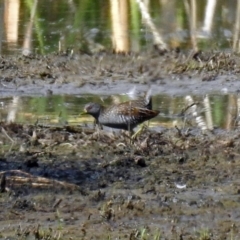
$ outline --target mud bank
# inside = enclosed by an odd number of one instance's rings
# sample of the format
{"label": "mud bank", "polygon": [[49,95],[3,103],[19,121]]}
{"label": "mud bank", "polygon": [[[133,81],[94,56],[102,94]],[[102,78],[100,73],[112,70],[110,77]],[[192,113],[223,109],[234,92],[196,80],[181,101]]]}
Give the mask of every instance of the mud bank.
{"label": "mud bank", "polygon": [[99,94],[117,94],[126,92],[135,85],[140,90],[145,90],[147,85],[153,86],[153,94],[161,93],[165,93],[173,95],[194,94],[199,94],[213,92],[231,92],[235,93],[240,90],[239,75],[240,59],[238,55],[230,53],[216,52],[191,54],[193,53],[182,53],[172,52],[164,55],[153,53],[147,53],[140,55],[133,54],[125,55],[118,55],[107,53],[100,53],[96,55],[76,54],[71,55],[63,54],[54,54],[46,56],[18,57],[3,57],[0,59],[1,81],[0,90],[1,96],[31,95],[45,95],[50,92],[54,94],[84,94],[88,93]]}

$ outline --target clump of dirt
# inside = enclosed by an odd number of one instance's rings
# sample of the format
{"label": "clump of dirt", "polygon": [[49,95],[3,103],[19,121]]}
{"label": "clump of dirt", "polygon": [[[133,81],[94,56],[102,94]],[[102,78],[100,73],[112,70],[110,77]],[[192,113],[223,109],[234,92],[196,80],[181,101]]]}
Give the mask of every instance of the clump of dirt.
{"label": "clump of dirt", "polygon": [[11,237],[11,239],[24,239],[28,236],[37,239],[148,239],[172,238],[179,239],[219,239],[238,238],[240,234],[239,215],[236,210],[239,206],[239,169],[240,133],[237,129],[230,132],[225,132],[217,130],[202,132],[194,127],[187,129],[168,129],[158,132],[146,129],[132,143],[126,132],[112,132],[100,131],[74,126],[54,127],[1,123],[2,134],[0,138],[1,145],[0,166],[1,186],[0,184],[1,237]]}

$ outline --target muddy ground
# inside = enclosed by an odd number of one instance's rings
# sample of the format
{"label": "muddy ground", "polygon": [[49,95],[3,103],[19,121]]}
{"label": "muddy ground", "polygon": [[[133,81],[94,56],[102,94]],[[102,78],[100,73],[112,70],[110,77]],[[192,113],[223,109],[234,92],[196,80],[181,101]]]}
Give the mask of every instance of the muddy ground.
{"label": "muddy ground", "polygon": [[162,55],[156,51],[147,53],[139,54],[117,55],[103,52],[95,55],[79,54],[55,54],[44,56],[31,56],[25,57],[21,56],[17,57],[0,58],[0,69],[1,73],[0,78],[0,92],[2,97],[6,96],[25,95],[44,95],[50,92],[54,94],[81,94],[85,93],[102,94],[116,94],[128,92],[130,88],[137,85],[139,90],[146,90],[146,85],[151,85],[153,90],[153,94],[165,93],[173,95],[198,94],[208,93],[214,91],[226,93],[231,92],[235,93],[240,91],[240,83],[239,79],[240,73],[240,58],[238,55],[226,52],[188,53],[183,53],[175,51]]}
{"label": "muddy ground", "polygon": [[[132,144],[126,132],[114,133],[104,130],[99,133],[90,127],[76,126],[56,126],[24,125],[2,122],[0,138],[1,153],[0,158],[0,173],[1,177],[0,194],[0,239],[169,239],[240,239],[240,214],[238,210],[240,206],[240,132],[238,128],[231,131],[224,131],[220,129],[202,131],[193,124],[181,128],[165,129],[158,131],[146,129]],[[206,93],[216,91],[239,93],[240,87],[239,74],[240,56],[230,53],[183,53],[176,51],[165,54],[154,52],[143,54],[116,55],[109,53],[101,53],[97,55],[77,54],[54,54],[46,56],[12,57],[1,57],[0,62],[1,96],[60,94],[78,94],[85,93],[112,94],[126,92],[132,85],[137,85],[139,89],[146,89],[147,84],[153,86],[153,94],[161,92],[172,94]]]}

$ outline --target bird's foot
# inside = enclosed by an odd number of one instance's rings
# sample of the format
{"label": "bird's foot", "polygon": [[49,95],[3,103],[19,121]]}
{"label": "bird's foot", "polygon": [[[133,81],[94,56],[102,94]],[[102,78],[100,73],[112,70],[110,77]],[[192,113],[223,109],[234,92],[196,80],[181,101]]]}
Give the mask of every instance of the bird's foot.
{"label": "bird's foot", "polygon": [[131,136],[131,140],[132,142],[131,143],[135,142],[134,141],[137,137],[139,135],[143,132],[143,130],[147,128],[148,127],[144,124],[142,124],[138,130]]}

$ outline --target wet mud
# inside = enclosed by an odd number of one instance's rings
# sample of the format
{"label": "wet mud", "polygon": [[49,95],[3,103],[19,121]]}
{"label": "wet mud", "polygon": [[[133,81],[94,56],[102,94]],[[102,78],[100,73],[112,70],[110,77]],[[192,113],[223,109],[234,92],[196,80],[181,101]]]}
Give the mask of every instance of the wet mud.
{"label": "wet mud", "polygon": [[[228,131],[217,129],[201,131],[197,126],[187,124],[183,127],[157,130],[146,128],[134,141],[130,140],[128,133],[93,129],[93,125],[69,126],[44,126],[37,123],[33,125],[1,122],[0,144],[1,148],[0,161],[0,238],[5,239],[170,239],[238,239],[240,235],[240,216],[238,212],[240,201],[239,173],[240,145],[240,132],[238,128]],[[129,85],[137,85],[145,90],[147,85],[155,85],[153,91],[164,91],[170,94],[182,94],[196,90],[202,93],[210,91],[220,91],[223,87],[230,91],[238,91],[239,59],[237,55],[226,53],[210,53],[186,54],[175,52],[163,55],[157,52],[144,55],[118,55],[103,53],[92,56],[85,54],[58,54],[41,57],[37,56],[4,58],[0,60],[1,78],[1,94],[5,96],[65,93],[63,94],[103,93],[114,94],[129,89]]]}
{"label": "wet mud", "polygon": [[57,94],[81,94],[85,93],[100,94],[117,94],[127,92],[134,86],[137,86],[139,90],[146,90],[146,86],[151,85],[153,89],[153,94],[165,93],[173,95],[194,94],[199,94],[213,92],[238,92],[240,88],[239,78],[240,74],[240,59],[238,55],[226,52],[219,52],[195,53],[189,52],[185,53],[174,51],[169,53],[161,54],[156,51],[142,54],[127,54],[118,55],[103,52],[96,55],[61,53],[44,56],[37,56],[1,57],[0,61],[1,81],[0,90],[1,96],[30,95],[45,95],[50,93]]}

